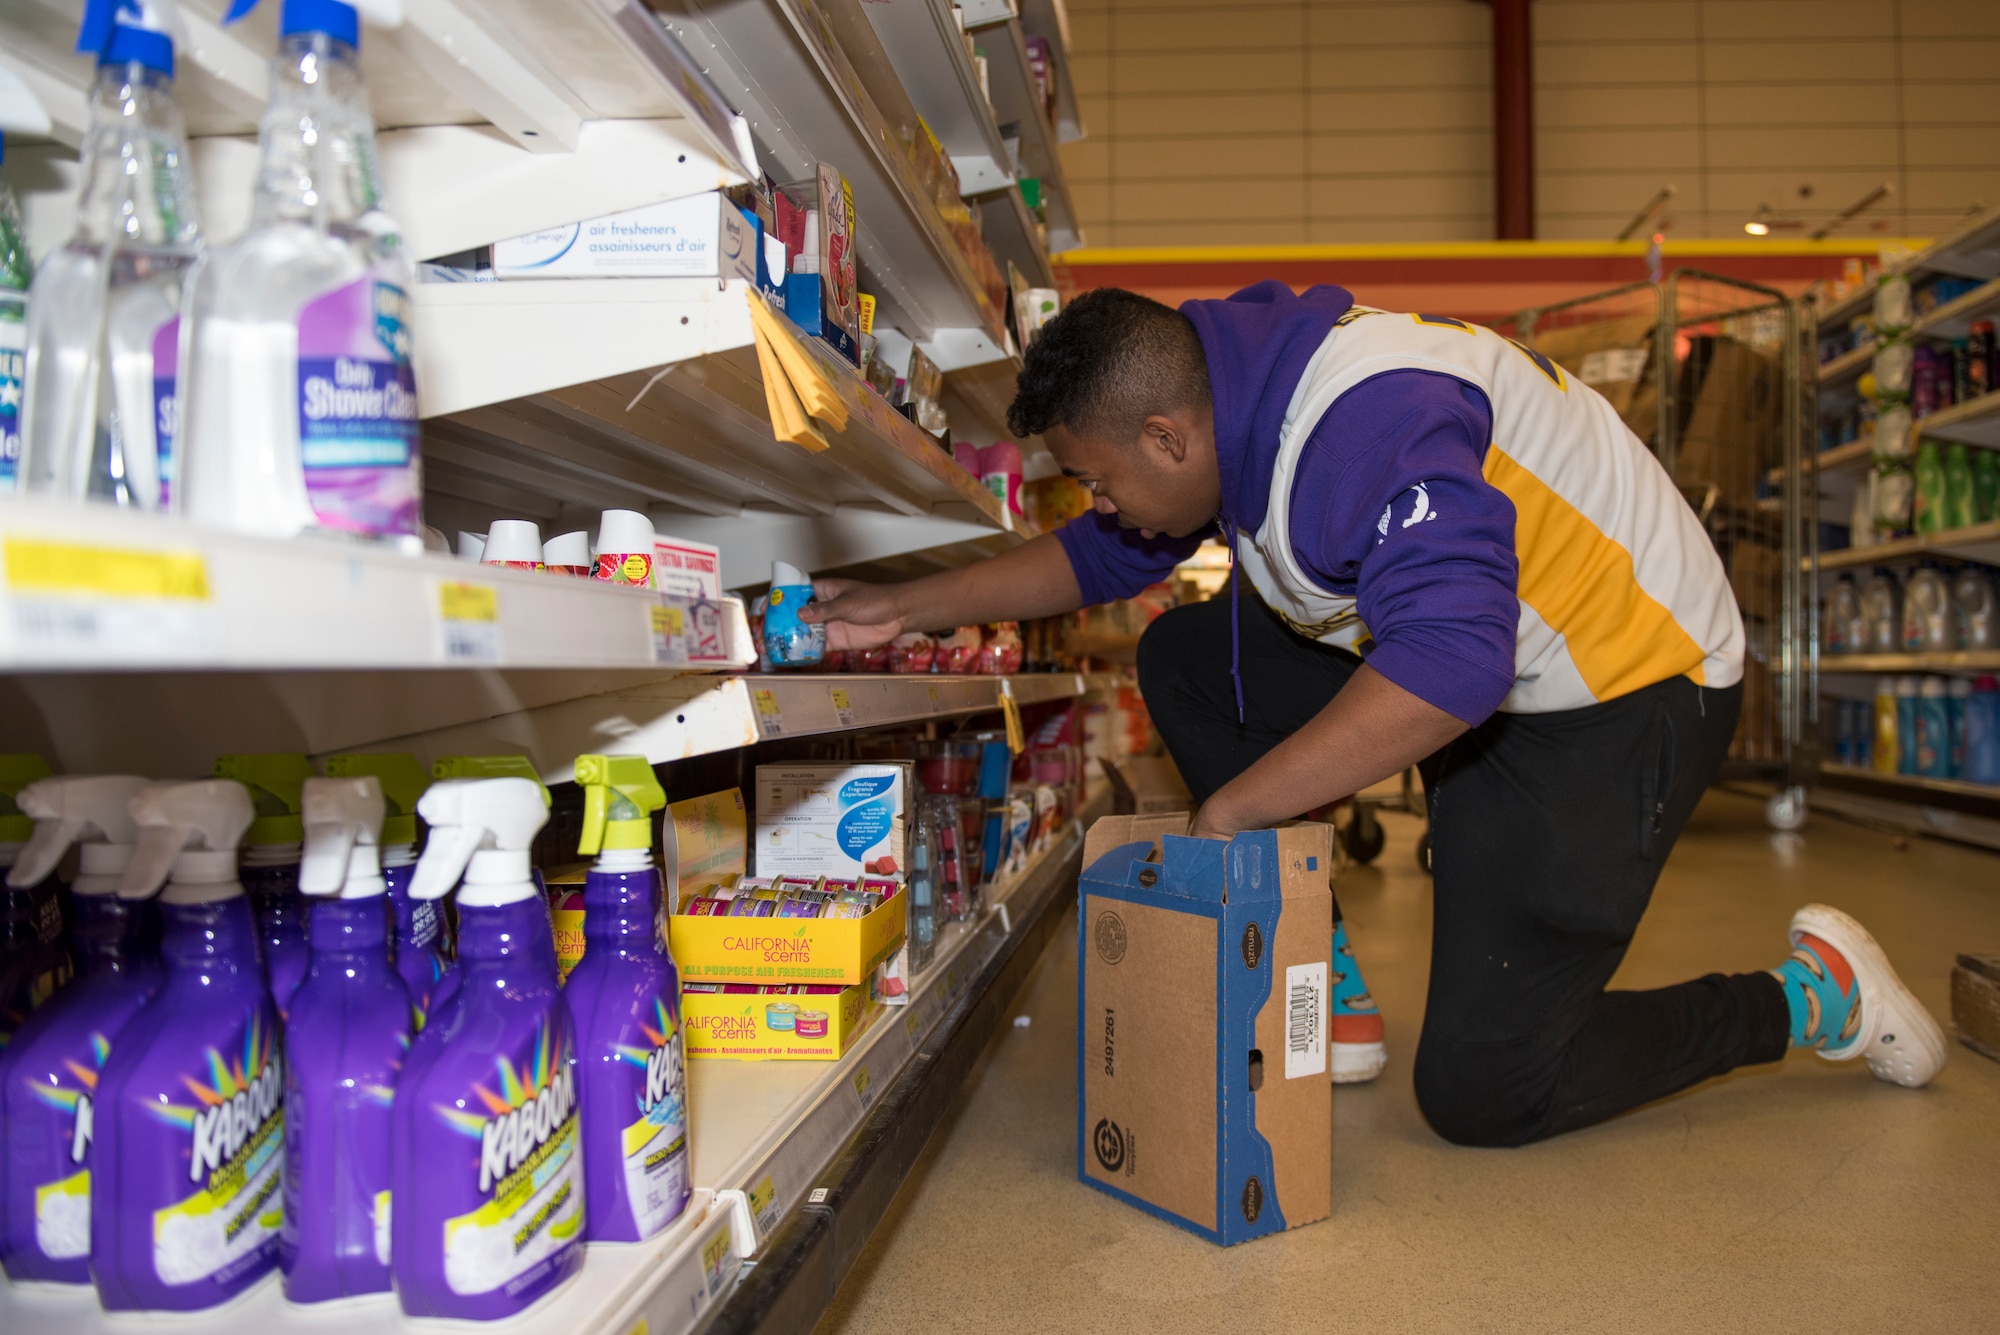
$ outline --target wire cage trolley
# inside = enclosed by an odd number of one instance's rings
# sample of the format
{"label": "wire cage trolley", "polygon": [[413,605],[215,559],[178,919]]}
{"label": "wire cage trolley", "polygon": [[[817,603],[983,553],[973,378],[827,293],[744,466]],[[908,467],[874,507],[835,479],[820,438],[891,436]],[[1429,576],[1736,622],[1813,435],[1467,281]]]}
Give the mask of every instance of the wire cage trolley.
{"label": "wire cage trolley", "polygon": [[1817,334],[1810,308],[1774,289],[1684,268],[1655,283],[1640,283],[1519,313],[1513,334],[1604,395],[1665,467],[1699,518],[1724,563],[1746,630],[1744,706],[1722,777],[1773,783],[1765,814],[1776,830],[1796,830],[1806,820],[1806,789],[1818,771],[1820,757],[1813,591],[1817,553],[1813,457],[1804,442],[1815,421],[1811,370]]}

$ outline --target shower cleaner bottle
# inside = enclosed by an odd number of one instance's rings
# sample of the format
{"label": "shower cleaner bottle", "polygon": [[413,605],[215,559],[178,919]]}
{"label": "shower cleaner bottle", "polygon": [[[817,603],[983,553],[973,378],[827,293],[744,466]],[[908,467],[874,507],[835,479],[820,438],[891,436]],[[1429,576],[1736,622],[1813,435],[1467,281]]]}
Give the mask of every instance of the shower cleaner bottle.
{"label": "shower cleaner bottle", "polygon": [[176,16],[169,0],[87,0],[76,49],[98,61],[81,164],[82,187],[75,232],[65,245],[44,258],[34,278],[26,320],[20,482],[21,491],[98,500],[146,510],[169,509],[177,484],[177,368],[183,288],[202,254],[199,215],[183,118],[174,93]]}
{"label": "shower cleaner bottle", "polygon": [[638,1242],[654,1236],[681,1214],[689,1197],[685,1056],[679,1022],[679,975],[661,939],[658,917],[664,889],[652,855],[653,815],[666,801],[651,766],[642,756],[578,756],[574,773],[586,796],[580,854],[597,856],[584,885],[584,955],[568,977],[564,991],[578,1030],[588,1235],[591,1242]]}
{"label": "shower cleaner bottle", "polygon": [[90,1182],[91,1270],[101,1305],[109,1311],[197,1311],[224,1304],[274,1268],[284,1211],[280,1177],[284,1131],[284,1082],[278,1019],[256,959],[256,926],[236,873],[237,847],[255,815],[248,790],[232,780],[148,784],[131,802],[139,839],[118,891],[130,901],[160,893],[165,981],[158,994],[127,1023],[99,1076]]}
{"label": "shower cleaner bottle", "polygon": [[236,780],[250,791],[257,814],[244,841],[240,876],[256,919],[260,955],[267,983],[281,1019],[287,1015],[291,997],[307,968],[306,905],[297,885],[304,833],[301,815],[303,784],[314,775],[308,759],[299,753],[223,755],[214,763],[214,776]]}
{"label": "shower cleaner bottle", "polygon": [[162,983],[157,936],[140,922],[151,901],[129,902],[116,896],[117,883],[130,859],[137,831],[128,804],[147,781],[136,777],[94,776],[41,779],[20,792],[19,806],[35,822],[34,833],[9,873],[10,882],[34,885],[47,878],[72,845],[80,845],[81,872],[72,883],[77,980],[29,1017],[0,1056],[0,1125],[7,1129],[0,1151],[0,1264],[12,1281],[89,1285],[89,1202],[93,1109],[101,1068],[125,1025]]}
{"label": "shower cleaner bottle", "polygon": [[456,984],[448,978],[456,967],[447,963],[442,950],[442,919],[437,902],[412,898],[408,890],[416,865],[417,805],[431,778],[414,756],[407,753],[346,753],[328,757],[324,767],[329,777],[374,776],[380,784],[387,810],[381,833],[381,859],[389,907],[394,919],[394,964],[408,991],[419,1029],[434,1006]]}
{"label": "shower cleaner bottle", "polygon": [[[65,926],[60,882],[52,869],[35,883],[16,886],[11,874],[0,898],[0,1050],[4,1049],[14,1031],[71,976],[70,961],[63,942]],[[0,754],[0,872],[12,869],[33,835],[32,820],[17,807],[17,796],[29,785],[50,775],[49,765],[37,754]]]}
{"label": "shower cleaner bottle", "polygon": [[380,840],[385,808],[381,785],[375,777],[307,779],[304,788],[305,853],[300,875],[301,891],[321,898],[310,918],[310,968],[295,994],[286,1026],[286,1119],[284,1184],[285,1224],[279,1248],[286,1297],[296,1304],[318,1303],[390,1290],[389,1237],[391,1126],[394,1092],[414,1031],[408,990],[389,959],[390,931]]}
{"label": "shower cleaner bottle", "polygon": [[[0,496],[14,493],[20,450],[19,414],[24,367],[26,302],[33,271],[23,237],[22,220],[14,194],[4,177],[0,177]],[[0,132],[0,167],[4,167],[4,132]]]}
{"label": "shower cleaner bottle", "polygon": [[586,1208],[575,1033],[556,975],[555,949],[545,902],[530,872],[529,847],[548,817],[547,791],[527,778],[447,780],[432,785],[418,805],[430,831],[411,889],[416,897],[436,900],[458,883],[460,985],[417,1037],[398,1085],[393,1118],[391,1259],[394,1285],[405,1314],[492,1321],[516,1315],[562,1283],[581,1266]]}
{"label": "shower cleaner bottle", "polygon": [[[373,120],[357,57],[361,12],[386,27],[401,22],[401,0],[284,0],[259,139],[261,162],[249,229],[205,264],[190,296],[189,374],[186,385],[186,512],[199,522],[279,538],[311,531],[390,540],[413,553],[421,550],[419,430],[410,320],[412,273],[396,225],[382,209]],[[235,0],[227,20],[242,19],[257,0]]]}

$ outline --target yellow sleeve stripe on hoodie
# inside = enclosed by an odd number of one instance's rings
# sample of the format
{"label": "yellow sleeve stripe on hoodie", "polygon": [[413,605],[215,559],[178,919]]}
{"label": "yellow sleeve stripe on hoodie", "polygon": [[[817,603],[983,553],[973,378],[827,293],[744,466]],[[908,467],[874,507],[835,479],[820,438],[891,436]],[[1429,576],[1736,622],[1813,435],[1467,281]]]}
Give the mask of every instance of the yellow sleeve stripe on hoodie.
{"label": "yellow sleeve stripe on hoodie", "polygon": [[1513,502],[1517,514],[1515,543],[1519,566],[1518,596],[1560,636],[1579,675],[1596,700],[1606,700],[1681,674],[1701,686],[1705,652],[1664,606],[1639,586],[1631,554],[1497,444],[1489,445],[1483,471],[1487,480]]}

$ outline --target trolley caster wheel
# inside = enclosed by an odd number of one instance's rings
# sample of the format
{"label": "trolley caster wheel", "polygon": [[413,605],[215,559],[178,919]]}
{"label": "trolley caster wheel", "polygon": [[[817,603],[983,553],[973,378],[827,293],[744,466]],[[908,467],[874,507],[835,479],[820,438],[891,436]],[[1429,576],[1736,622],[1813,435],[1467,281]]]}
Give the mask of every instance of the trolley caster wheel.
{"label": "trolley caster wheel", "polygon": [[1795,786],[1779,790],[1767,800],[1765,811],[1766,820],[1772,829],[1783,832],[1792,832],[1801,829],[1806,822],[1808,811],[1806,791],[1803,787]]}
{"label": "trolley caster wheel", "polygon": [[1432,847],[1427,829],[1419,838],[1416,847],[1415,856],[1418,867],[1424,874],[1429,875],[1433,874],[1433,864]]}
{"label": "trolley caster wheel", "polygon": [[1369,864],[1381,853],[1386,841],[1386,833],[1372,813],[1358,812],[1340,831],[1342,845],[1349,856],[1359,864]]}

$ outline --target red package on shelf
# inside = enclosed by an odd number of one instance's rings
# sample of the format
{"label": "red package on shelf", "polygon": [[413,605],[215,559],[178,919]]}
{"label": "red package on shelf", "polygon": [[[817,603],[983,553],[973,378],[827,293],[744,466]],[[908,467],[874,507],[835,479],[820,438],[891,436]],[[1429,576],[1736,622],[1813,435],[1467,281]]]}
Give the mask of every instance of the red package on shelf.
{"label": "red package on shelf", "polygon": [[887,661],[889,672],[901,674],[929,674],[933,669],[937,643],[929,634],[918,632],[899,636],[890,643]]}
{"label": "red package on shelf", "polygon": [[1021,669],[1023,658],[1023,646],[1017,622],[1001,622],[987,627],[981,647],[975,660],[974,672],[985,675],[1012,675]]}
{"label": "red package on shelf", "polygon": [[883,673],[891,671],[892,650],[890,644],[855,652],[849,655],[850,667],[845,670],[861,673]]}
{"label": "red package on shelf", "polygon": [[938,640],[934,671],[941,674],[962,675],[972,672],[984,638],[977,626],[959,627]]}

